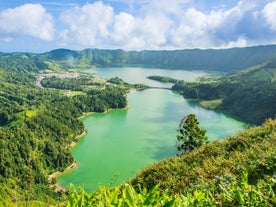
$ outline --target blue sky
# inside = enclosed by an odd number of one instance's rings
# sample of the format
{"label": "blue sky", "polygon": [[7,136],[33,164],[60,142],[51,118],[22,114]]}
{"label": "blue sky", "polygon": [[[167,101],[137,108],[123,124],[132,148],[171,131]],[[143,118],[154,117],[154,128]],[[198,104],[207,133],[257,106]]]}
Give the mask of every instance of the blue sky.
{"label": "blue sky", "polygon": [[159,0],[104,0],[100,1],[88,0],[11,0],[0,2],[0,52],[24,51],[29,52],[42,52],[60,48],[65,48],[81,50],[87,48],[138,50],[150,49],[157,50],[170,49],[205,48],[225,48],[272,44],[276,44],[276,0]]}

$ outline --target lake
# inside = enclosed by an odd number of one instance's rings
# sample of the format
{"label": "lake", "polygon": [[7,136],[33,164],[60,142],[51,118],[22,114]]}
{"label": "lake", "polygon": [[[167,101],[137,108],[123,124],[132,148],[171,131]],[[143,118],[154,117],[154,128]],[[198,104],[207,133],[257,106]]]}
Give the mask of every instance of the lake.
{"label": "lake", "polygon": [[[207,134],[210,140],[218,139],[222,139],[244,128],[246,124],[236,120],[224,114],[205,109],[190,101],[186,100],[180,95],[169,90],[155,89],[149,89],[141,92],[136,91],[129,93],[127,98],[130,108],[126,110],[121,109],[117,110],[112,110],[106,114],[97,113],[83,119],[83,123],[88,131],[87,135],[79,141],[78,145],[72,149],[72,153],[79,165],[79,167],[68,173],[61,175],[58,179],[58,183],[65,187],[72,183],[76,186],[82,186],[89,192],[96,190],[99,185],[118,185],[127,180],[133,178],[138,170],[150,164],[175,155],[176,153],[175,147],[176,143],[177,128],[182,117],[188,114],[192,113],[196,114],[202,128],[207,129]],[[162,69],[128,68],[106,68],[89,70],[94,73],[99,77],[108,78],[117,76],[130,83],[143,83],[151,86],[166,87],[171,86],[171,84],[164,84],[145,78],[150,75],[161,75],[184,80],[193,80],[198,77],[209,74],[203,71],[166,70]]]}

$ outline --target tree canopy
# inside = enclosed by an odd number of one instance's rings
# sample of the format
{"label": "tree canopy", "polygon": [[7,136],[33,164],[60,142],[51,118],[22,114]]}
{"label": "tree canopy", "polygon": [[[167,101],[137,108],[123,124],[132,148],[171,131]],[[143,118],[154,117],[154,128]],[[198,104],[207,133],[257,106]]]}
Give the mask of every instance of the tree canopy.
{"label": "tree canopy", "polygon": [[178,129],[177,130],[179,134],[177,136],[178,143],[177,146],[178,154],[180,155],[188,153],[198,148],[204,144],[208,143],[208,138],[206,135],[206,130],[199,127],[199,122],[197,119],[195,114],[189,114],[188,116],[184,117],[181,121]]}

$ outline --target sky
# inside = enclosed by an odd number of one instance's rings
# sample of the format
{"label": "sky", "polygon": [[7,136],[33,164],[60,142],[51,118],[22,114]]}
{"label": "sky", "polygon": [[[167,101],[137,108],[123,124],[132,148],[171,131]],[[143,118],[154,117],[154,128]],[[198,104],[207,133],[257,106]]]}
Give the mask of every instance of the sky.
{"label": "sky", "polygon": [[168,50],[198,48],[202,49],[213,48],[226,48],[276,44],[276,1],[270,0],[101,0],[28,0],[0,0],[0,52],[44,52],[59,48],[65,48],[79,50],[90,48],[135,50]]}

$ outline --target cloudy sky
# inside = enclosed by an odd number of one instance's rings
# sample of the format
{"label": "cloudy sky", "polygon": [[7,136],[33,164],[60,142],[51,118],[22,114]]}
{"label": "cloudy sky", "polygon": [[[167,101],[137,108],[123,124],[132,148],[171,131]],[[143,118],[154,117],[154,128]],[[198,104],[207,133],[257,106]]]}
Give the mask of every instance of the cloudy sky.
{"label": "cloudy sky", "polygon": [[270,0],[104,0],[100,1],[86,0],[13,0],[6,1],[1,0],[0,5],[0,52],[7,52],[17,51],[42,52],[58,48],[80,49],[89,48],[112,49],[119,48],[127,50],[162,49],[211,48],[223,48],[259,45],[276,44],[276,1]]}

